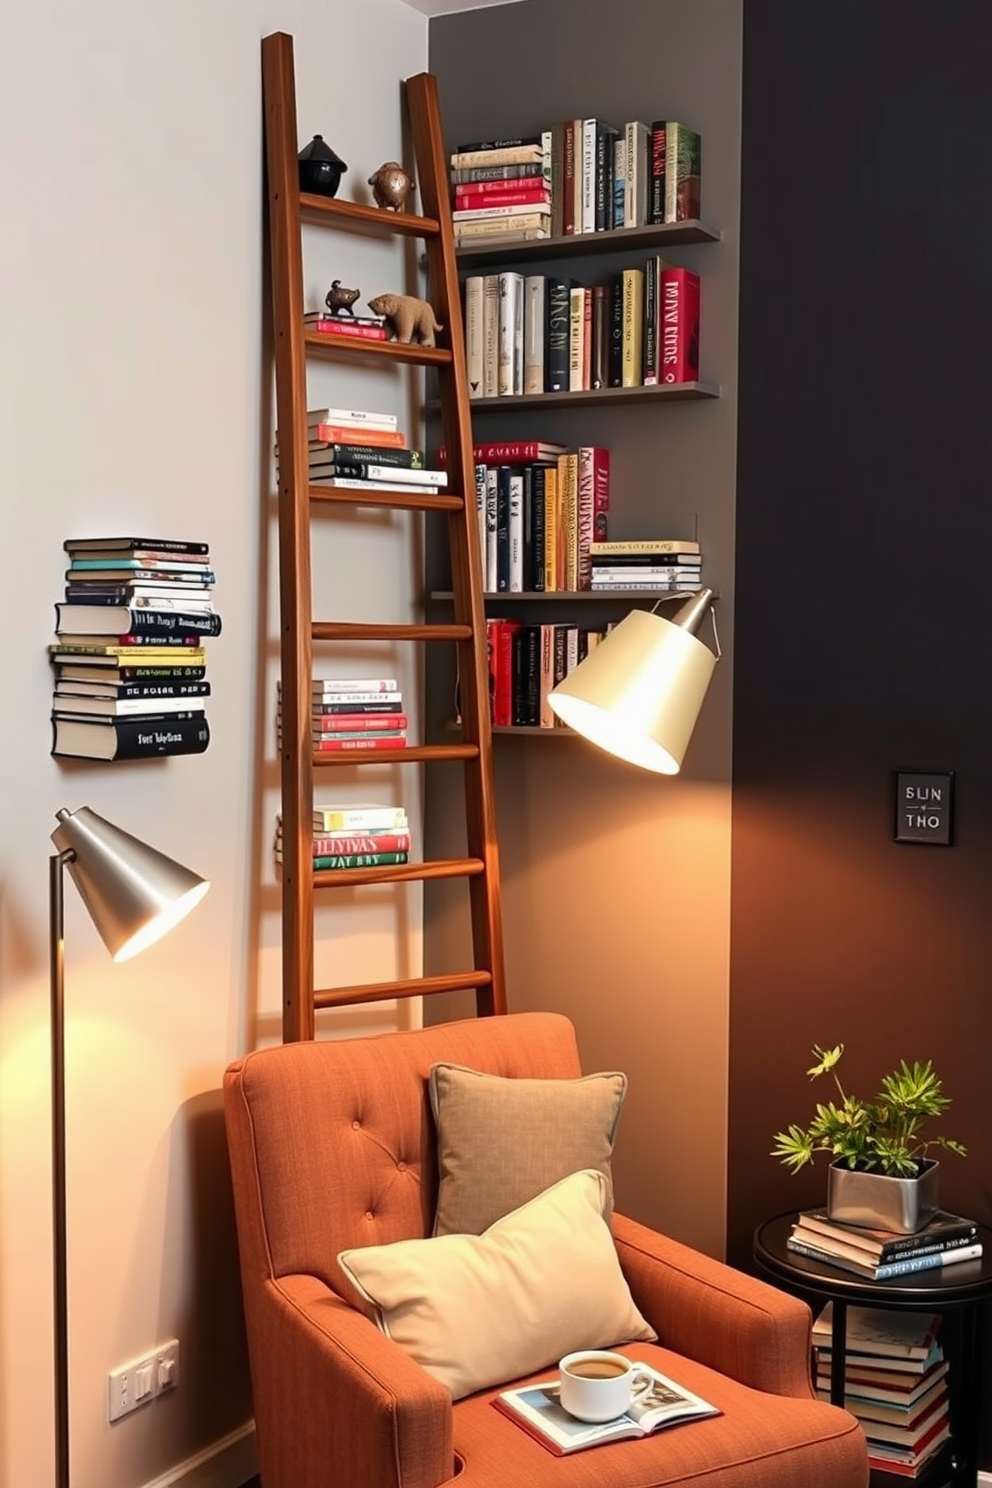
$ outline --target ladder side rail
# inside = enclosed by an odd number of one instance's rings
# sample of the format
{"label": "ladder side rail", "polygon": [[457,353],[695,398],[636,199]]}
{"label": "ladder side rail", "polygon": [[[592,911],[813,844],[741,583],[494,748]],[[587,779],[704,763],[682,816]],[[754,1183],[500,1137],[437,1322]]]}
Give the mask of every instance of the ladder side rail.
{"label": "ladder side rail", "polygon": [[283,1038],[285,1042],[314,1038],[314,920],[312,854],[313,777],[310,720],[312,673],[310,519],[306,404],[306,351],[303,320],[303,273],[293,41],[286,33],[273,33],[261,42],[275,353],[276,402],[279,449],[278,507],[280,596],[281,716],[280,776],[283,843],[282,917]]}
{"label": "ladder side rail", "polygon": [[458,643],[459,677],[463,738],[479,746],[478,762],[464,767],[467,845],[469,853],[485,862],[485,872],[469,884],[475,966],[490,968],[492,983],[477,990],[476,1007],[480,1016],[506,1012],[499,856],[497,837],[488,677],[488,660],[481,563],[474,496],[475,475],[462,311],[436,77],[426,72],[407,79],[406,94],[418,173],[422,211],[439,222],[439,235],[426,241],[432,300],[452,351],[451,362],[438,368],[442,426],[449,476],[460,483],[463,503],[461,511],[448,517],[456,623],[471,625],[471,638]]}

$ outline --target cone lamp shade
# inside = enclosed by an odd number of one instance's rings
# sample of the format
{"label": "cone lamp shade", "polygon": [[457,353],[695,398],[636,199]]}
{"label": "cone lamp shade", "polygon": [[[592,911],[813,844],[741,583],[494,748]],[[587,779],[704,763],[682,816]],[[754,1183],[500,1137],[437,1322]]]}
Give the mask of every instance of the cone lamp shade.
{"label": "cone lamp shade", "polygon": [[695,632],[711,606],[712,590],[705,589],[684,599],[682,607],[670,621],[651,611],[632,610],[549,695],[549,704],[561,721],[609,753],[662,775],[678,773],[718,658],[711,649],[697,639]]}
{"label": "cone lamp shade", "polygon": [[115,961],[125,961],[157,941],[189,913],[208,891],[210,883],[97,814],[86,806],[72,813],[62,810],[57,813],[59,824],[51,838],[58,850],[74,855],[67,861],[68,870],[106,947]]}

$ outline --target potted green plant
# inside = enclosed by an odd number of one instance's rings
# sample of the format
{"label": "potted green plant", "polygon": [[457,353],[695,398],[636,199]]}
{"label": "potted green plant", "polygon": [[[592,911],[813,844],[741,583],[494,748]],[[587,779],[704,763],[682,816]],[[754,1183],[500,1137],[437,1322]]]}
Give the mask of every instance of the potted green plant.
{"label": "potted green plant", "polygon": [[939,1163],[927,1154],[934,1146],[963,1157],[965,1146],[944,1136],[922,1136],[926,1122],[943,1114],[950,1103],[930,1062],[909,1064],[904,1060],[882,1079],[878,1094],[870,1101],[846,1093],[835,1070],[845,1047],[841,1044],[831,1049],[812,1048],[816,1064],[806,1072],[812,1078],[831,1073],[841,1101],[817,1104],[815,1117],[806,1128],[794,1124],[775,1135],[772,1153],[795,1173],[805,1166],[819,1150],[833,1154],[828,1176],[827,1214],[839,1222],[910,1233],[920,1229],[938,1208]]}

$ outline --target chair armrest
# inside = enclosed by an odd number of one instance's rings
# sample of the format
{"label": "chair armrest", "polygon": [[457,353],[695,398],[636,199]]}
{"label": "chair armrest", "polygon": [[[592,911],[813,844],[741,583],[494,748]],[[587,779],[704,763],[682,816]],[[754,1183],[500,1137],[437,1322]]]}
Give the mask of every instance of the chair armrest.
{"label": "chair armrest", "polygon": [[775,1395],[812,1398],[810,1371],[812,1316],[808,1305],[778,1289],[616,1213],[613,1228],[620,1262],[636,1304],[658,1333],[662,1345],[695,1360],[750,1387]]}
{"label": "chair armrest", "polygon": [[256,1297],[249,1333],[260,1469],[265,1488],[326,1488],[326,1484],[375,1484],[377,1488],[436,1488],[454,1475],[451,1394],[376,1326],[312,1275],[290,1275],[265,1282]]}

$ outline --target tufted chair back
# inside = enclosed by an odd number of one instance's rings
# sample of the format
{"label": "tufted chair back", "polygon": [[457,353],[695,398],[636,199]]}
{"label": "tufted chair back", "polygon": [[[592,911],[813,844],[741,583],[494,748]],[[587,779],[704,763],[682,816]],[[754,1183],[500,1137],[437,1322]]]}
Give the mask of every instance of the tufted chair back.
{"label": "tufted chair back", "polygon": [[571,1022],[556,1013],[521,1013],[456,1022],[416,1031],[361,1038],[293,1043],[250,1053],[227,1069],[224,1085],[225,1112],[235,1195],[244,1292],[250,1332],[253,1292],[271,1278],[310,1274],[359,1307],[363,1306],[337,1266],[336,1255],[343,1249],[429,1236],[433,1227],[437,1188],[434,1129],[427,1084],[431,1064],[446,1060],[488,1073],[510,1077],[578,1078],[581,1068]]}

